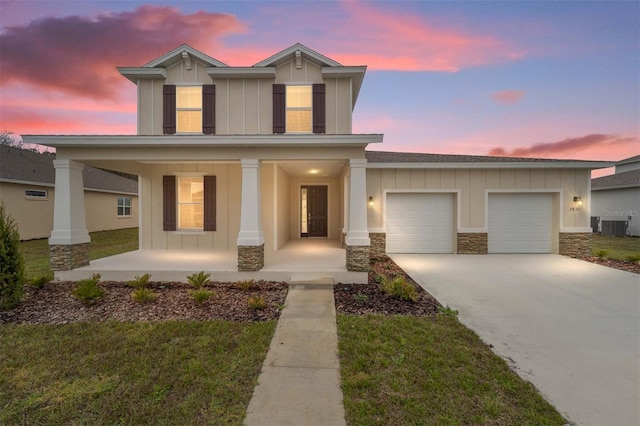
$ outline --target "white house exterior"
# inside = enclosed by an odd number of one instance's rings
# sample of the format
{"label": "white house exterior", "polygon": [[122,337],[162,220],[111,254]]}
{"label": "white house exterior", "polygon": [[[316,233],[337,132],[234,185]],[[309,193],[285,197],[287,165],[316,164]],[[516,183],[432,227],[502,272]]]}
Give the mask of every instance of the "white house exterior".
{"label": "white house exterior", "polygon": [[592,200],[591,209],[591,215],[598,218],[599,230],[602,231],[602,221],[626,222],[626,235],[640,236],[640,155],[622,160],[616,164],[615,174],[593,179],[591,186]]}
{"label": "white house exterior", "polygon": [[[368,272],[370,257],[388,252],[465,253],[522,252],[575,254],[589,251],[591,230],[589,221],[590,169],[611,166],[602,162],[420,154],[366,151],[366,146],[376,147],[384,140],[381,134],[352,134],[352,115],[366,70],[366,66],[344,66],[298,43],[250,67],[230,67],[190,47],[184,45],[141,67],[119,69],[121,74],[136,84],[138,95],[138,134],[129,136],[25,136],[24,141],[57,147],[55,220],[50,240],[53,267],[58,270],[78,268],[89,261],[83,254],[89,241],[85,221],[81,171],[85,164],[137,174],[140,182],[140,250],[193,250],[205,253],[236,251],[238,271],[260,271],[271,256],[292,240],[330,239],[343,242],[346,271]],[[584,203],[573,202],[578,196]]]}

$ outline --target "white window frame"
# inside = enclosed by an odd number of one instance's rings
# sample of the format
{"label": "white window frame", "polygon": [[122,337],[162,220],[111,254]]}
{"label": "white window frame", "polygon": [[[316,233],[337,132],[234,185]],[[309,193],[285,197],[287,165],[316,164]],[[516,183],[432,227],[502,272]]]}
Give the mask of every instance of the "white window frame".
{"label": "white window frame", "polygon": [[[313,134],[313,83],[289,83],[285,85],[285,132],[291,134]],[[310,105],[307,107],[291,107],[289,106],[287,90],[290,87],[295,87],[293,86],[304,87],[309,87],[310,91]],[[310,126],[308,131],[291,131],[289,128],[289,124],[287,118],[289,111],[309,111],[311,119],[310,122]]]}
{"label": "white window frame", "polygon": [[[48,198],[48,190],[34,189],[25,189],[25,199],[32,200],[47,200]],[[37,194],[43,194],[41,195],[35,195]]]}
{"label": "white window frame", "polygon": [[[132,197],[123,196],[119,196],[117,200],[117,217],[122,218],[127,218],[132,216]],[[120,214],[120,210],[122,207],[122,210],[123,214]],[[126,200],[128,200],[128,206],[125,201]],[[128,214],[126,213],[128,208]]]}
{"label": "white window frame", "polygon": [[[185,84],[181,85],[176,85],[176,134],[203,134],[203,126],[202,119],[203,115],[202,94],[203,90],[202,85]],[[179,120],[179,112],[188,112],[191,111],[199,111],[201,114],[200,126],[199,131],[191,132],[180,131],[178,122]],[[178,101],[179,97],[178,92],[182,88],[200,88],[200,108],[178,107]]]}

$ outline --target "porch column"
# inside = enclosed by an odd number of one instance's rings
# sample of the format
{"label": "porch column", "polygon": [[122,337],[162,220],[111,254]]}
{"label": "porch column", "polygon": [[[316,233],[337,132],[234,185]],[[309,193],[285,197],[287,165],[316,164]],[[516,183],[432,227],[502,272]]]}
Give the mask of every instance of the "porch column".
{"label": "porch column", "polygon": [[49,240],[51,269],[55,271],[62,271],[74,269],[89,264],[89,245],[90,239],[86,225],[84,197],[84,189],[82,172],[84,167],[82,163],[71,160],[57,159],[53,161],[55,169],[54,223],[52,232]]}
{"label": "porch column", "polygon": [[370,268],[369,264],[370,242],[367,221],[366,171],[367,159],[350,159],[350,166],[349,207],[349,213],[348,230],[346,238],[346,266],[348,271],[367,272]]}
{"label": "porch column", "polygon": [[238,249],[238,271],[257,271],[263,268],[264,264],[264,236],[261,221],[260,167],[259,160],[241,160],[242,176],[241,214],[240,231],[237,241]]}

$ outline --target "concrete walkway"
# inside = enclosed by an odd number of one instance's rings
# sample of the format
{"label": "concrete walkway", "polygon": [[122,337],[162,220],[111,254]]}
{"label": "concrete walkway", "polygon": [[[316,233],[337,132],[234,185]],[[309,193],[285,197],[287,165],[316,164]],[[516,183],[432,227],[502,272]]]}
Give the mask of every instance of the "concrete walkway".
{"label": "concrete walkway", "polygon": [[280,318],[253,395],[248,407],[245,422],[247,426],[264,425],[346,425],[342,391],[340,385],[340,368],[338,354],[336,320],[333,286],[328,283],[318,284],[304,283],[306,284],[291,284],[285,303],[285,307]]}

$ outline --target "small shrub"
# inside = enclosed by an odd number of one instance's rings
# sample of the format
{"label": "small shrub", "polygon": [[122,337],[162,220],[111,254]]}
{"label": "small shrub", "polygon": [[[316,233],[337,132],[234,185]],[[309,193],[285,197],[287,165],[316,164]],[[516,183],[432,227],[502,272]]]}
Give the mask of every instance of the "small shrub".
{"label": "small shrub", "polygon": [[250,296],[247,300],[249,308],[255,311],[260,310],[265,308],[266,304],[265,300],[263,296]]}
{"label": "small shrub", "polygon": [[200,271],[199,273],[195,273],[187,277],[188,282],[192,285],[197,289],[200,289],[210,282],[209,278],[210,278],[211,274],[209,273],[204,273],[204,271]]}
{"label": "small shrub", "polygon": [[410,301],[414,302],[418,300],[418,293],[415,287],[408,282],[403,276],[398,276],[391,279],[384,276],[380,285],[383,292],[388,295],[405,301]]}
{"label": "small shrub", "polygon": [[29,281],[29,285],[37,289],[41,289],[46,284],[52,280],[52,278],[51,274],[47,274],[49,275],[44,275],[34,278]]}
{"label": "small shrub", "polygon": [[147,273],[142,276],[136,276],[135,275],[134,280],[128,282],[129,285],[137,289],[145,289],[148,284],[151,277],[152,276],[148,273]]}
{"label": "small shrub", "polygon": [[131,293],[132,299],[138,303],[144,304],[153,301],[158,295],[148,288],[141,287],[143,288],[137,288]]}
{"label": "small shrub", "polygon": [[640,260],[640,253],[635,253],[637,254],[628,255],[626,259],[631,262],[639,262]]}
{"label": "small shrub", "polygon": [[607,256],[608,252],[607,250],[599,250],[594,254],[599,258],[605,258],[603,257]]}
{"label": "small shrub", "polygon": [[74,290],[72,290],[72,294],[78,299],[86,306],[90,306],[96,302],[105,295],[105,291],[97,285],[100,279],[100,274],[95,274],[90,278],[78,281]]}
{"label": "small shrub", "polygon": [[238,286],[241,290],[246,291],[248,291],[252,289],[255,285],[255,281],[253,279],[251,280],[245,280],[238,282]]}
{"label": "small shrub", "polygon": [[20,248],[20,238],[16,223],[11,216],[6,213],[4,205],[0,203],[0,309],[11,309],[18,305],[22,297],[24,288],[25,274],[24,260]]}
{"label": "small shrub", "polygon": [[196,303],[201,304],[203,303],[211,297],[214,293],[210,291],[203,288],[199,288],[195,290],[192,290],[190,293],[192,297]]}
{"label": "small shrub", "polygon": [[368,295],[360,293],[357,293],[352,295],[352,298],[357,301],[365,301],[369,299]]}
{"label": "small shrub", "polygon": [[440,306],[439,309],[439,314],[445,316],[457,317],[459,312],[456,310],[454,310],[447,305],[448,306]]}

